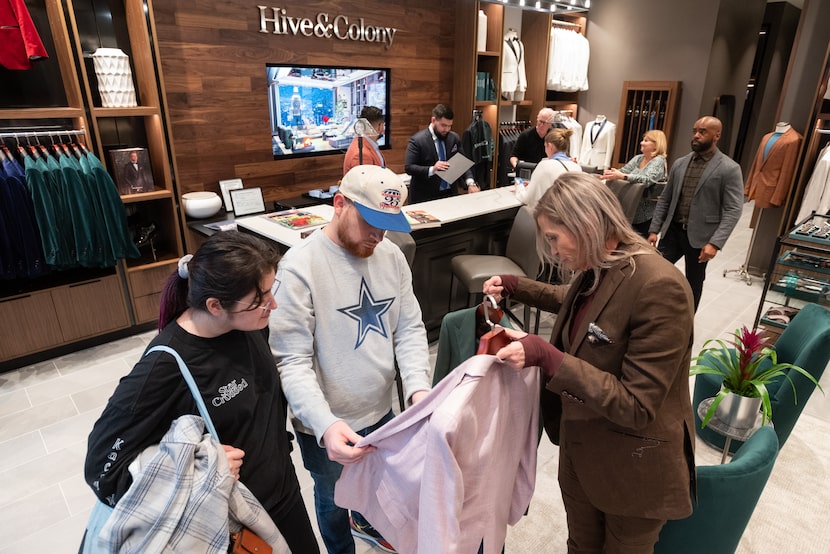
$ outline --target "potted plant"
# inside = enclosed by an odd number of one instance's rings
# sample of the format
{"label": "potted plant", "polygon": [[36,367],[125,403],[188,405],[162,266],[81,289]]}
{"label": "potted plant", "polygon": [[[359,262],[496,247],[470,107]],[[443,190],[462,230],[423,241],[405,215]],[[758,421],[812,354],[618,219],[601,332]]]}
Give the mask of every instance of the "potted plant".
{"label": "potted plant", "polygon": [[[778,362],[777,354],[774,347],[767,344],[767,340],[758,329],[750,330],[745,326],[733,333],[734,340],[726,342],[719,339],[706,340],[700,353],[692,360],[694,364],[690,370],[690,375],[709,374],[722,377],[723,381],[721,389],[715,397],[702,421],[701,427],[705,427],[717,411],[719,419],[734,427],[745,428],[754,426],[759,408],[762,414],[762,425],[772,420],[772,408],[767,385],[782,376],[791,382],[787,369],[797,371],[814,383],[818,389],[822,390],[816,379],[804,369],[789,363]],[[794,390],[794,401],[798,402]],[[717,346],[709,347],[714,342]],[[733,420],[736,415],[739,419]]]}

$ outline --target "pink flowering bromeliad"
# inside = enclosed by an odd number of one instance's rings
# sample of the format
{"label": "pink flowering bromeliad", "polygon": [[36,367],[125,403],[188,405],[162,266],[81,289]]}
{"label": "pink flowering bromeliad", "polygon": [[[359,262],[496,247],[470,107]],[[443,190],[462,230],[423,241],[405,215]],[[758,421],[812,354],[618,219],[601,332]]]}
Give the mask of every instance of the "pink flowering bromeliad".
{"label": "pink flowering bromeliad", "polygon": [[[711,339],[706,341],[701,352],[692,360],[694,364],[690,370],[690,375],[707,374],[717,375],[723,378],[723,386],[715,398],[702,422],[702,427],[706,426],[720,403],[730,392],[742,396],[762,399],[762,406],[761,410],[764,424],[772,419],[772,408],[767,385],[778,378],[785,378],[791,381],[787,370],[797,371],[812,381],[821,390],[820,386],[813,376],[802,368],[789,363],[779,363],[774,346],[769,346],[766,339],[758,329],[750,330],[745,326],[733,333],[734,340],[726,342],[719,339]],[[712,343],[718,346],[708,347]]]}

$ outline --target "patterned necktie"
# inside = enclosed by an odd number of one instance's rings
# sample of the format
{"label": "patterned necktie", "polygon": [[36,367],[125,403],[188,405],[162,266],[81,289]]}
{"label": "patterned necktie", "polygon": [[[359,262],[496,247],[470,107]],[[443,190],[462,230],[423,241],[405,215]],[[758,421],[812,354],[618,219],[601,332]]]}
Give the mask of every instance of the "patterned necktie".
{"label": "patterned necktie", "polygon": [[[436,136],[436,146],[440,161],[446,161],[446,153],[444,141],[440,138]],[[450,185],[446,180],[441,179],[439,190],[441,191],[445,191],[450,189]]]}

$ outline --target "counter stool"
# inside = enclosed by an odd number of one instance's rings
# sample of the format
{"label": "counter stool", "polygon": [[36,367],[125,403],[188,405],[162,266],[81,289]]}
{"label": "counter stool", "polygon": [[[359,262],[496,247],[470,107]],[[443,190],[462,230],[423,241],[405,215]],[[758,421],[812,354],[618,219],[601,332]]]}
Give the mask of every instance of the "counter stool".
{"label": "counter stool", "polygon": [[[474,305],[478,296],[482,294],[483,283],[493,275],[510,274],[536,279],[540,268],[540,261],[536,248],[536,225],[531,209],[523,205],[515,216],[506,247],[505,256],[489,255],[459,255],[452,258],[451,263],[452,274],[450,304],[454,296],[456,278],[468,291],[467,307]],[[524,330],[530,331],[530,306],[524,305]],[[538,332],[539,314],[537,310],[534,332]],[[508,297],[507,306],[509,312],[510,299]]]}

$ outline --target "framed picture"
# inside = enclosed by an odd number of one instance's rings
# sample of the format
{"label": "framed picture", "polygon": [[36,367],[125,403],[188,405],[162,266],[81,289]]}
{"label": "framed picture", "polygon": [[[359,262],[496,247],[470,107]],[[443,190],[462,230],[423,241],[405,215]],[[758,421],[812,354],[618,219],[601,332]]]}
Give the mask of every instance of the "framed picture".
{"label": "framed picture", "polygon": [[252,188],[232,190],[230,192],[234,213],[236,217],[247,215],[262,213],[266,212],[262,189],[258,187]]}
{"label": "framed picture", "polygon": [[236,178],[237,179],[221,180],[218,182],[221,190],[226,211],[229,212],[233,210],[233,204],[230,193],[233,190],[243,189],[243,184],[242,179]]}
{"label": "framed picture", "polygon": [[110,172],[113,176],[121,195],[137,194],[154,191],[153,175],[147,148],[137,148],[110,149],[111,166]]}

